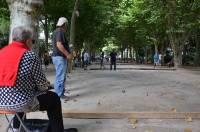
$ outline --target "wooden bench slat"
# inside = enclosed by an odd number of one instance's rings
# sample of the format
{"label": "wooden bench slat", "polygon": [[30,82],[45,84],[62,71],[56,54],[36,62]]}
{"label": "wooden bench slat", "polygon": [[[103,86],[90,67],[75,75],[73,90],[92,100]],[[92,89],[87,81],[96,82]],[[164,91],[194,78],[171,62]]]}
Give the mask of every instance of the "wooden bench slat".
{"label": "wooden bench slat", "polygon": [[113,119],[128,118],[145,119],[185,119],[186,117],[190,117],[194,119],[200,119],[200,112],[99,112],[91,111],[93,112],[71,111],[63,111],[63,117],[65,118],[69,118],[86,119]]}

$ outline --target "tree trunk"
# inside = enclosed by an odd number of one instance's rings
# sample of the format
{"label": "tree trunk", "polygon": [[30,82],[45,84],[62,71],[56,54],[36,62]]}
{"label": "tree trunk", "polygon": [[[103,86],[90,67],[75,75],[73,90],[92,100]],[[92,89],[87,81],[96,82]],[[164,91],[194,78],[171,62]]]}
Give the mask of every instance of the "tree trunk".
{"label": "tree trunk", "polygon": [[136,63],[139,63],[139,60],[138,49],[135,50],[136,58]]}
{"label": "tree trunk", "polygon": [[34,33],[32,34],[34,34],[35,44],[34,44],[32,49],[38,56],[39,54],[40,45],[39,42],[39,20],[36,22],[38,23],[33,29]]}
{"label": "tree trunk", "polygon": [[195,66],[199,66],[200,64],[200,58],[199,60],[200,56],[200,35],[197,33],[196,32],[195,38],[196,48],[196,52],[195,56],[194,61]]}
{"label": "tree trunk", "polygon": [[[9,4],[9,9],[11,13],[10,18],[10,33],[9,42],[13,41],[12,40],[12,32],[13,28],[20,26],[26,26],[32,29],[34,37],[36,41],[36,44],[38,41],[38,34],[37,30],[38,26],[38,19],[39,9],[40,11],[42,4],[43,6],[43,0],[11,0],[7,0],[8,6]],[[35,48],[37,53],[39,50],[39,46],[37,43],[37,46]]]}
{"label": "tree trunk", "polygon": [[133,58],[132,51],[132,47],[130,46],[129,50],[130,58],[131,63]]}
{"label": "tree trunk", "polygon": [[178,36],[177,37],[177,43],[178,41],[176,49],[177,47],[176,51],[177,50],[178,63],[177,61],[177,64],[178,66],[182,66],[183,64],[183,57],[182,53],[184,48],[185,43],[187,42],[189,37],[191,34],[189,31],[185,31],[185,33],[178,34],[180,35]]}
{"label": "tree trunk", "polygon": [[75,29],[76,17],[80,15],[76,13],[78,13],[79,4],[80,0],[76,0],[74,7],[74,9],[72,13],[71,21],[70,34],[70,46],[72,47],[74,45],[75,41]]}
{"label": "tree trunk", "polygon": [[174,55],[174,67],[177,68],[178,68],[179,64],[179,58],[178,60],[179,56],[180,56],[178,50],[179,52],[178,47],[179,49],[175,35],[171,33],[169,36],[171,45],[172,45],[172,47]]}
{"label": "tree trunk", "polygon": [[48,40],[49,36],[48,23],[48,19],[46,14],[45,19],[44,27],[45,41],[45,48],[48,52]]}
{"label": "tree trunk", "polygon": [[176,0],[170,0],[172,1],[167,1],[167,6],[168,6],[167,8],[169,9],[169,13],[170,15],[168,17],[167,22],[168,20],[168,25],[167,25],[170,31],[168,36],[169,36],[170,43],[172,47],[174,55],[174,65],[177,69],[178,63],[178,57],[177,46],[178,48],[177,44],[175,32],[174,33],[173,27],[175,26],[176,22],[176,16],[175,18],[176,9],[177,3],[176,5]]}
{"label": "tree trunk", "polygon": [[126,63],[128,63],[129,57],[128,58],[129,52],[129,51],[128,48],[129,49],[127,45],[127,51],[126,59]]}
{"label": "tree trunk", "polygon": [[45,41],[45,50],[49,51],[48,50],[48,41],[49,35],[48,22],[49,24],[47,14],[45,14],[44,17],[44,23],[42,18],[40,21],[42,23],[44,31]]}
{"label": "tree trunk", "polygon": [[135,51],[134,46],[132,50],[133,60],[131,61],[135,62],[136,58],[135,57]]}
{"label": "tree trunk", "polygon": [[126,57],[125,50],[123,50],[123,60],[124,64],[126,61]]}
{"label": "tree trunk", "polygon": [[[75,42],[75,29],[76,17],[78,16],[77,13],[79,5],[79,0],[76,0],[73,12],[72,13],[71,21],[70,34],[70,39],[69,43],[70,47],[73,47]],[[69,66],[68,71],[70,74],[72,71],[72,61],[71,59],[68,63],[68,68]]]}
{"label": "tree trunk", "polygon": [[122,61],[124,57],[123,50],[121,50],[121,59]]}
{"label": "tree trunk", "polygon": [[147,64],[147,63],[148,59],[147,61],[148,57],[148,48],[149,47],[145,46],[145,62],[143,63]]}
{"label": "tree trunk", "polygon": [[155,50],[155,54],[158,54],[158,48],[157,44],[154,44]]}
{"label": "tree trunk", "polygon": [[183,48],[183,44],[179,41],[178,40],[178,45],[176,51],[177,49],[177,66],[182,66],[182,56]]}

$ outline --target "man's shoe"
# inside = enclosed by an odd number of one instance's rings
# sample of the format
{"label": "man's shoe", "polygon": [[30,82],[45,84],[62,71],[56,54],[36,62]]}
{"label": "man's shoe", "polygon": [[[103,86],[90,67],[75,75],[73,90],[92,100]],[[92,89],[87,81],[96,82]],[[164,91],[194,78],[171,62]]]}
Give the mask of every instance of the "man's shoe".
{"label": "man's shoe", "polygon": [[78,129],[74,128],[70,128],[68,129],[64,129],[64,132],[78,132]]}

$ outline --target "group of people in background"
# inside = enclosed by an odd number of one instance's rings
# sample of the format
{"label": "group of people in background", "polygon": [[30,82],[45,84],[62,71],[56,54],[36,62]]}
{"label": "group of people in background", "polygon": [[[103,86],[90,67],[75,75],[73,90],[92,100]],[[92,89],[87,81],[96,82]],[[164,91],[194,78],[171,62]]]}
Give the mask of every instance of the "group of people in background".
{"label": "group of people in background", "polygon": [[[114,49],[113,49],[111,53],[110,54],[110,70],[112,70],[113,68],[112,67],[114,66],[114,70],[116,70],[116,66],[117,54]],[[107,60],[105,57],[104,51],[101,51],[100,56],[100,69],[105,69],[105,65],[106,61],[104,60]]]}
{"label": "group of people in background", "polygon": [[[94,60],[92,55],[91,57],[86,49],[84,49],[80,57],[79,53],[74,59],[74,66],[76,67],[80,66],[85,70],[87,70],[88,65],[90,64],[92,60],[95,61],[95,58]],[[110,54],[110,70],[114,69],[115,70],[116,70],[116,66],[117,54],[114,49]],[[105,63],[109,61],[109,58],[105,57],[105,55],[104,51],[101,50],[100,55],[100,69],[105,69]],[[81,59],[78,58],[82,57],[81,58]]]}

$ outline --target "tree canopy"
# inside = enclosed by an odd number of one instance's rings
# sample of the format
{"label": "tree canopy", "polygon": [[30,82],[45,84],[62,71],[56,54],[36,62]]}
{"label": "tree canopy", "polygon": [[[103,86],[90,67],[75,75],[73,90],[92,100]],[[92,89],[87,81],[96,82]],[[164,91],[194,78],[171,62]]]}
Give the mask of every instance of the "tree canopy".
{"label": "tree canopy", "polygon": [[[111,48],[103,48],[111,50],[113,47],[118,49],[122,55],[126,52],[133,56],[138,57],[151,57],[155,52],[159,52],[165,55],[165,50],[172,47],[176,63],[181,64],[183,63],[183,53],[188,56],[189,52],[188,48],[199,48],[200,34],[200,0],[169,0],[171,1],[163,0],[80,0],[78,9],[79,15],[76,20],[76,30],[74,47],[78,52],[83,48],[87,48],[92,53],[98,53],[103,47],[107,46]],[[67,17],[70,22],[75,2],[74,0],[45,0],[41,15],[41,21],[43,24],[42,30],[46,31],[46,42],[48,45],[48,38],[50,38],[51,33],[55,27],[58,18],[62,16]],[[5,0],[1,0],[0,7],[1,16],[0,19],[0,33],[4,34],[8,32],[9,18],[9,12]],[[195,50],[192,58],[195,60],[200,55],[199,50]]]}

